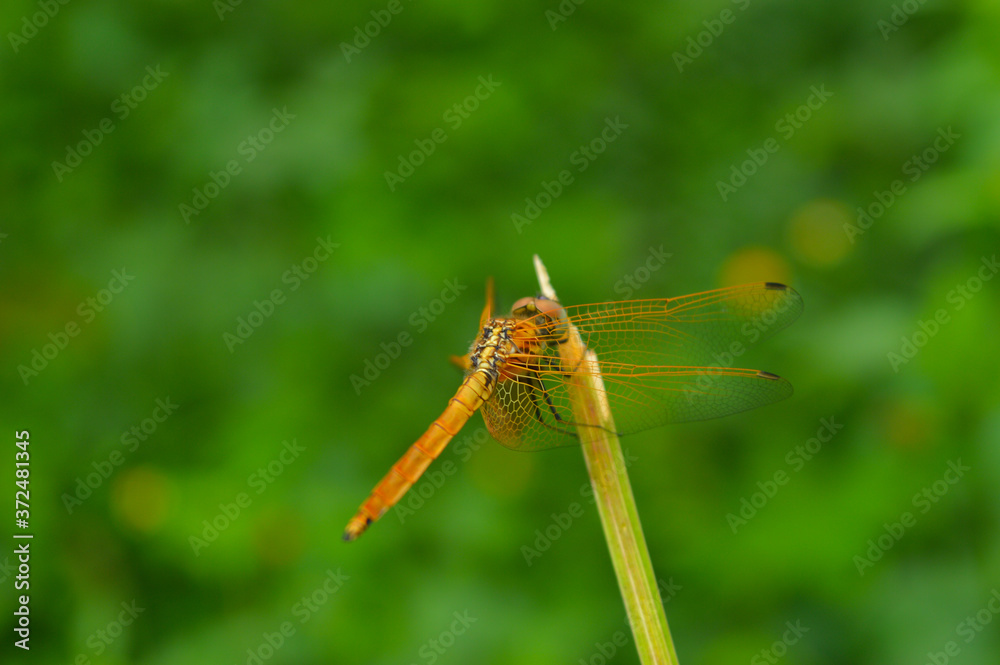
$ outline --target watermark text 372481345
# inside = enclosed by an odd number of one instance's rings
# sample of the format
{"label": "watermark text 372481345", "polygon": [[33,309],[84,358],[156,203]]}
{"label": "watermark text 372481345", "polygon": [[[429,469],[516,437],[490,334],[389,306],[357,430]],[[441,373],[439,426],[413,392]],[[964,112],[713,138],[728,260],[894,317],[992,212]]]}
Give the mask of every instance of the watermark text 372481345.
{"label": "watermark text 372481345", "polygon": [[14,631],[19,639],[14,642],[16,647],[26,650],[30,650],[30,579],[31,539],[34,535],[23,531],[29,528],[30,510],[30,457],[29,452],[30,434],[27,430],[15,431],[15,525],[19,531],[15,532],[14,538],[20,540],[13,550],[17,560],[17,573],[14,583],[15,590],[22,592],[17,598],[16,609],[12,612],[15,619]]}

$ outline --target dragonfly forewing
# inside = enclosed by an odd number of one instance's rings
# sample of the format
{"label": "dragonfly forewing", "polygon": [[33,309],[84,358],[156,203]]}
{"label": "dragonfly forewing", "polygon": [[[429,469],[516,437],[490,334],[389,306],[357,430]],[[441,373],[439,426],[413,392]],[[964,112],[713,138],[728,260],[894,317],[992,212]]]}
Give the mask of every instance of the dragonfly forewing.
{"label": "dragonfly forewing", "polygon": [[[772,373],[734,367],[752,346],[792,323],[803,312],[802,298],[791,288],[775,283],[758,283],[675,298],[604,303],[565,307],[568,322],[578,329],[585,344],[596,353],[607,396],[619,435],[629,434],[671,423],[717,418],[777,402],[792,395],[791,383]],[[489,430],[501,444],[519,450],[535,450],[577,443],[572,405],[566,383],[573,368],[562,367],[556,347],[550,345],[521,360],[528,369],[514,381],[503,381],[482,409]]]}

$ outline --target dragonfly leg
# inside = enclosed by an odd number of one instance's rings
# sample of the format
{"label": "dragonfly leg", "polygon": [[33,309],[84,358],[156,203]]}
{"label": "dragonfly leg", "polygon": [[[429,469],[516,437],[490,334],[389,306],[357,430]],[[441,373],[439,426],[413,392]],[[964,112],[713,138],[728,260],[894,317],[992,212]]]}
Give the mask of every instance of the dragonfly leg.
{"label": "dragonfly leg", "polygon": [[542,416],[542,412],[537,399],[536,391],[541,393],[545,400],[549,411],[556,422],[562,425],[571,425],[561,417],[556,409],[542,380],[537,376],[521,376],[517,377],[518,382],[536,389],[527,393],[534,409],[534,414],[537,421],[544,426],[564,434],[576,437],[576,433],[570,429],[566,429],[554,426],[546,422]]}
{"label": "dragonfly leg", "polygon": [[[545,426],[546,424],[543,419],[542,414],[533,391],[529,391],[529,397],[533,410],[533,415],[536,421]],[[530,387],[537,387],[526,377],[520,376],[512,377],[514,382],[522,385],[526,385]]]}
{"label": "dragonfly leg", "polygon": [[472,369],[472,364],[470,360],[472,353],[471,351],[463,356],[453,355],[449,357],[450,362],[464,372]]}
{"label": "dragonfly leg", "polygon": [[[556,410],[551,400],[549,393],[537,372],[539,372],[544,364],[547,368],[548,372],[557,374],[567,381],[572,375],[571,371],[563,371],[561,367],[561,362],[559,358],[551,357],[544,357],[538,359],[529,369],[535,370],[536,374],[529,379],[529,383],[533,381],[532,385],[542,393],[555,420],[564,425],[576,427],[579,426],[574,422],[570,422],[563,419]],[[560,432],[568,434],[572,436],[577,436],[575,432],[553,428]],[[594,426],[614,434],[618,433],[595,424]],[[533,394],[531,397],[534,403],[535,398]]]}

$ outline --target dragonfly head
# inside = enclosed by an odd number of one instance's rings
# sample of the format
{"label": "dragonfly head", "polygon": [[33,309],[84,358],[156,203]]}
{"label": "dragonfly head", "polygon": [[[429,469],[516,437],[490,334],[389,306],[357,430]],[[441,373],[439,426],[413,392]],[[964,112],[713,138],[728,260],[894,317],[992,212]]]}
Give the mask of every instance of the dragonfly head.
{"label": "dragonfly head", "polygon": [[566,312],[557,301],[540,296],[535,298],[527,297],[516,301],[512,308],[512,317],[516,320],[530,324],[536,331],[539,341],[551,343],[561,342],[565,337],[567,332],[564,325],[566,318]]}
{"label": "dragonfly head", "polygon": [[512,316],[517,319],[524,319],[533,317],[540,314],[552,320],[559,320],[565,317],[565,313],[558,302],[547,298],[543,296],[537,297],[528,297],[522,298],[515,302],[512,308]]}

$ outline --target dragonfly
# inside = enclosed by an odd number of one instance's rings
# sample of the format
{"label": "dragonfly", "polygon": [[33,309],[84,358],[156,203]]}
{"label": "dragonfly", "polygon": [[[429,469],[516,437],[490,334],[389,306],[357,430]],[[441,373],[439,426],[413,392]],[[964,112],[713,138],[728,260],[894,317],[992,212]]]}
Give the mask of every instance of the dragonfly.
{"label": "dragonfly", "polygon": [[[750,347],[792,323],[803,311],[802,297],[792,288],[775,282],[753,283],[678,297],[564,306],[543,296],[518,299],[507,316],[494,317],[494,287],[490,279],[478,335],[465,356],[452,359],[464,369],[464,379],[444,411],[383,477],[346,526],[343,539],[351,542],[394,506],[478,410],[493,438],[506,447],[526,452],[579,444],[578,428],[598,426],[575,422],[569,383],[575,372],[599,372],[618,436],[636,433],[670,423],[712,419],[767,405],[787,398],[794,392],[788,380],[769,372],[732,366]],[[558,351],[574,327],[599,362],[567,368]]]}

